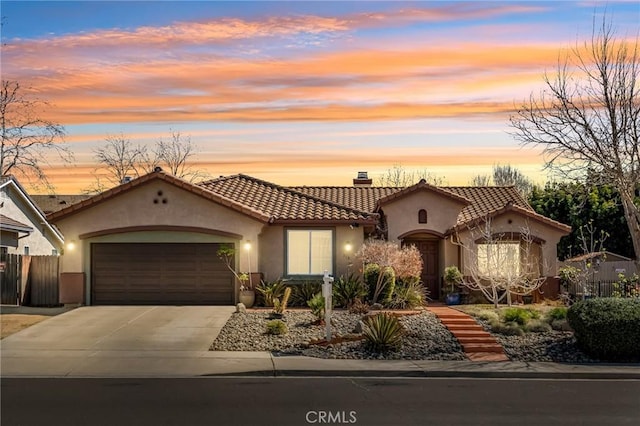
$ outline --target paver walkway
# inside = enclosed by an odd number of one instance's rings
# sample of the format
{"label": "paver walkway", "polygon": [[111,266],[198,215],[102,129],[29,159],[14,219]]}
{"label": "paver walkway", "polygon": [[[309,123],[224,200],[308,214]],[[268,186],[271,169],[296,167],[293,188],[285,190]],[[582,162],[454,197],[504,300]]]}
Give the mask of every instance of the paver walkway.
{"label": "paver walkway", "polygon": [[469,315],[454,309],[444,306],[429,306],[428,310],[434,313],[449,330],[460,343],[467,357],[472,361],[509,361],[502,347],[492,335],[486,331]]}

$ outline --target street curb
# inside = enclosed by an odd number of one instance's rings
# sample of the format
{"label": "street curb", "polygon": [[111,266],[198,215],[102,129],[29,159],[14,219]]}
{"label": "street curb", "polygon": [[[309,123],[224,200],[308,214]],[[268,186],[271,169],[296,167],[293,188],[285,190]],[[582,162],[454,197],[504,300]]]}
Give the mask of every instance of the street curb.
{"label": "street curb", "polygon": [[283,370],[276,371],[262,370],[253,372],[237,373],[206,374],[200,377],[323,377],[346,378],[462,378],[511,379],[553,379],[576,380],[640,380],[640,373],[602,372],[529,372],[503,371],[432,371],[410,370],[401,371],[375,370]]}

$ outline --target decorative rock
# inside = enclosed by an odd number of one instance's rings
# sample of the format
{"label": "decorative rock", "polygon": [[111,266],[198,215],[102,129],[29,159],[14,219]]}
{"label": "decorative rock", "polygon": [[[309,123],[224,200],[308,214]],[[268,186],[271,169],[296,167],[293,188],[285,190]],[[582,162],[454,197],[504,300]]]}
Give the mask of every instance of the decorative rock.
{"label": "decorative rock", "polygon": [[246,312],[246,306],[242,303],[238,303],[236,307],[236,313],[241,313],[245,314]]}
{"label": "decorative rock", "polygon": [[363,321],[361,320],[359,320],[352,332],[356,334],[360,334],[363,333],[364,327],[365,325]]}
{"label": "decorative rock", "polygon": [[383,305],[382,305],[379,303],[375,303],[371,305],[370,310],[376,310],[378,311],[383,309]]}

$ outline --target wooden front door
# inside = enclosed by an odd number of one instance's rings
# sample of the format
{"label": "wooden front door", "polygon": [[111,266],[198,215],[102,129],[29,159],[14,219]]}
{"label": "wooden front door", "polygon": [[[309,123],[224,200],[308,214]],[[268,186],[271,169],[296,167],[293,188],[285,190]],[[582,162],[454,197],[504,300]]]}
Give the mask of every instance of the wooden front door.
{"label": "wooden front door", "polygon": [[437,300],[440,296],[439,292],[440,288],[439,281],[439,240],[416,240],[414,241],[406,241],[404,245],[414,245],[420,253],[423,261],[423,267],[421,276],[421,280],[429,293],[428,295],[430,299]]}

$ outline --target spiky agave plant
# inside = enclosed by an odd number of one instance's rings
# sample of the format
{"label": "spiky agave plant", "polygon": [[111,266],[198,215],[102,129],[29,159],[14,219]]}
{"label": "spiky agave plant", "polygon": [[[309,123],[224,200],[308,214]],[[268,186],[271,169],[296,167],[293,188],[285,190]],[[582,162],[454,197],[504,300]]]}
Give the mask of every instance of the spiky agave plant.
{"label": "spiky agave plant", "polygon": [[405,330],[398,318],[390,314],[384,313],[367,317],[364,321],[363,333],[368,347],[375,352],[384,352],[397,349],[401,347]]}

